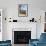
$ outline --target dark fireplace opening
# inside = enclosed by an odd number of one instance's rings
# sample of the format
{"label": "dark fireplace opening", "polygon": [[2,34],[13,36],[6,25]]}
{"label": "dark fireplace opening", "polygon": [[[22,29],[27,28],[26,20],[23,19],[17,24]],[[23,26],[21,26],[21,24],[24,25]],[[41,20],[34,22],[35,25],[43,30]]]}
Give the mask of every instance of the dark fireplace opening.
{"label": "dark fireplace opening", "polygon": [[29,43],[29,39],[31,39],[31,31],[14,31],[14,44],[28,44]]}

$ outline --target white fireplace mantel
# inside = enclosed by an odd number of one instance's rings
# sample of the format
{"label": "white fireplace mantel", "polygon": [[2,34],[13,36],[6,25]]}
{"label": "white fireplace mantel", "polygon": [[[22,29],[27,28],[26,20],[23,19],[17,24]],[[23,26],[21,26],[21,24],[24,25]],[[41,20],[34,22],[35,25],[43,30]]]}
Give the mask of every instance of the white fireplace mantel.
{"label": "white fireplace mantel", "polygon": [[26,22],[28,23],[13,23],[13,26],[12,31],[31,31],[31,37],[32,39],[36,39],[36,27],[37,23],[31,22],[33,23],[28,22],[30,23]]}
{"label": "white fireplace mantel", "polygon": [[[24,30],[29,31],[30,29],[31,33],[31,37],[32,39],[36,39],[36,32],[37,26],[36,28],[37,24],[38,23],[32,22],[23,23],[25,22],[21,23],[22,22],[11,22],[6,25],[8,25],[7,28],[7,34],[8,32],[7,39],[9,36],[9,40],[10,38],[12,42],[13,39],[11,38],[13,37],[12,34],[13,31],[18,31],[20,29],[26,31]],[[10,26],[9,27],[9,25],[10,25]]]}
{"label": "white fireplace mantel", "polygon": [[15,23],[12,23],[12,27],[15,28],[32,28],[32,26],[35,27],[37,23],[33,22],[29,23],[31,22],[24,23],[19,22]]}

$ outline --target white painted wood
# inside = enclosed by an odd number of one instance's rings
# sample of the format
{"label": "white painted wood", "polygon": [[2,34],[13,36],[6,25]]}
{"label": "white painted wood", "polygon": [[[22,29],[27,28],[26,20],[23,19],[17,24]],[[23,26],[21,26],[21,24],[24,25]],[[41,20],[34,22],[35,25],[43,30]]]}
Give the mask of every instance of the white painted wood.
{"label": "white painted wood", "polygon": [[1,23],[0,21],[0,31],[1,29],[0,34],[0,41],[2,41],[2,9],[0,9],[1,14],[0,19]]}

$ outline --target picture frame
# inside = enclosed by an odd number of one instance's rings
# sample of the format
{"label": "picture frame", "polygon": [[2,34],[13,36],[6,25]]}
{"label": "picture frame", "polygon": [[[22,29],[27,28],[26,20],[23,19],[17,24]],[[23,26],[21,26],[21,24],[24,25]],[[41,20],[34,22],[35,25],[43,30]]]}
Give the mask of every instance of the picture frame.
{"label": "picture frame", "polygon": [[19,11],[18,16],[21,17],[27,17],[28,15],[28,4],[19,4],[18,9],[18,13]]}

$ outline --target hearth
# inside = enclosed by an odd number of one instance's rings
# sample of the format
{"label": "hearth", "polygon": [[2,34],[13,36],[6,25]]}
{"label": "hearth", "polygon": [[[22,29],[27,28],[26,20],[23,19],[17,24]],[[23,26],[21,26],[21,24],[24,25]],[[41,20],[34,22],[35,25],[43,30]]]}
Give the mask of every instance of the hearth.
{"label": "hearth", "polygon": [[29,39],[31,39],[31,31],[14,31],[14,44],[28,44],[29,43]]}

